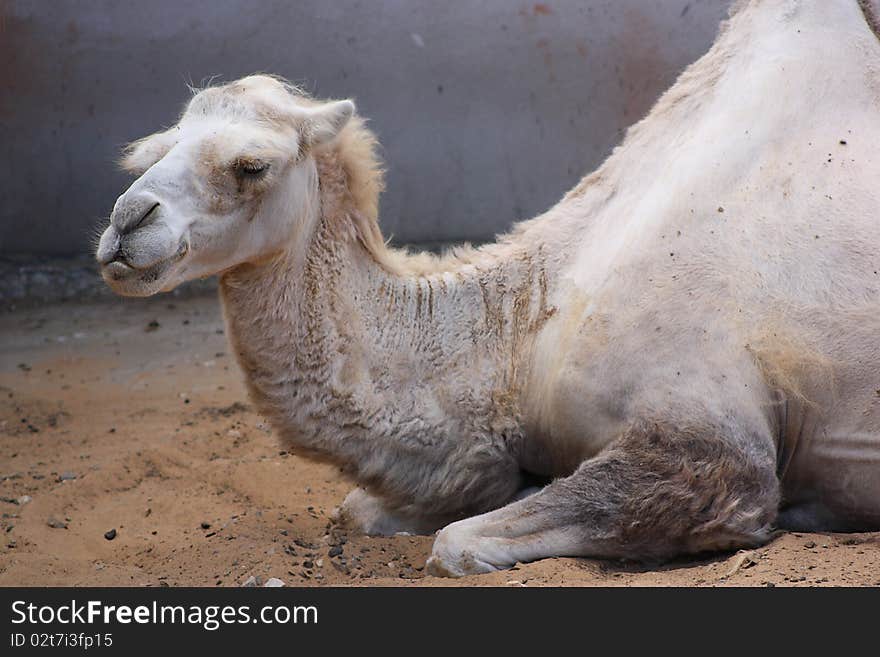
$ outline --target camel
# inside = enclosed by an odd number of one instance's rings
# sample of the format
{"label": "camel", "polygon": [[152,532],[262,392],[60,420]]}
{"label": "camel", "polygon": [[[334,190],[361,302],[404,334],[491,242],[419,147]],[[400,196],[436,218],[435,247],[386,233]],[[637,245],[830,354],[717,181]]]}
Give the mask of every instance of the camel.
{"label": "camel", "polygon": [[318,101],[275,76],[257,75],[195,92],[176,125],[129,145],[122,165],[138,177],[116,202],[96,252],[104,280],[120,295],[149,296],[198,277],[218,275],[227,333],[253,402],[291,452],[338,465],[358,485],[339,508],[339,520],[370,534],[437,533],[427,567],[434,575],[455,576],[490,572],[541,558],[564,556],[652,561],[763,544],[779,529],[848,531],[880,528],[880,102],[880,50],[874,1],[747,0],[736,3],[710,51],[686,70],[605,161],[544,214],[522,223],[489,245],[456,248],[439,257],[389,248],[378,226],[378,199],[383,186],[375,139],[350,100]]}

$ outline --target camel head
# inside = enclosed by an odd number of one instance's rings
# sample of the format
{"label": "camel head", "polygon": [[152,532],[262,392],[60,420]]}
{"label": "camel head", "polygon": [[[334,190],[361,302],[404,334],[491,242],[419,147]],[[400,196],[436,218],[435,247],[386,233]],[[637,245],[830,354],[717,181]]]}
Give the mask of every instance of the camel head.
{"label": "camel head", "polygon": [[195,93],[176,126],[136,141],[127,148],[121,165],[139,178],[117,199],[107,227],[100,239],[96,255],[106,282],[116,293],[127,296],[146,296],[171,289],[188,280],[219,273],[244,263],[259,261],[285,248],[311,214],[318,189],[313,150],[333,140],[349,121],[355,109],[351,100],[318,103],[273,77],[258,75]]}

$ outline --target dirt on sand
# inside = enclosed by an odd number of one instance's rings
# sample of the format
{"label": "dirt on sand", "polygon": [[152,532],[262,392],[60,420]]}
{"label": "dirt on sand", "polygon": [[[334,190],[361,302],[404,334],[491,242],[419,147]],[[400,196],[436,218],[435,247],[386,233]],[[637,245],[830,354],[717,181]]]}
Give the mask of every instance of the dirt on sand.
{"label": "dirt on sand", "polygon": [[226,344],[218,301],[213,297],[186,299],[169,297],[83,305],[66,304],[0,314],[0,585],[239,586],[252,576],[262,581],[275,576],[290,585],[511,585],[764,585],[880,585],[880,534],[783,534],[758,550],[682,560],[656,567],[587,559],[550,559],[483,576],[451,580],[427,576],[423,569],[433,538],[406,536],[368,538],[339,530],[329,517],[353,485],[331,467],[314,464],[282,451],[271,430],[248,404],[240,375]]}

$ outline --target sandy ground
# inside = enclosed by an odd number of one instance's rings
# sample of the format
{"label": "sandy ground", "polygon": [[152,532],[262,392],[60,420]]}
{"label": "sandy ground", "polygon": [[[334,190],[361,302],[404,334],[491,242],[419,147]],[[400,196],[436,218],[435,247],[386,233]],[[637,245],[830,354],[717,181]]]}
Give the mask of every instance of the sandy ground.
{"label": "sandy ground", "polygon": [[339,530],[328,518],[353,485],[331,467],[313,464],[281,451],[270,429],[248,404],[237,368],[227,349],[217,300],[213,296],[184,300],[171,297],[86,305],[67,304],[0,314],[0,585],[37,585],[238,586],[251,576],[280,578],[289,585],[757,585],[880,585],[880,534],[784,534],[758,550],[675,562],[656,568],[587,559],[551,559],[484,576],[447,580],[425,576],[423,566],[431,548],[432,537],[366,538]]}

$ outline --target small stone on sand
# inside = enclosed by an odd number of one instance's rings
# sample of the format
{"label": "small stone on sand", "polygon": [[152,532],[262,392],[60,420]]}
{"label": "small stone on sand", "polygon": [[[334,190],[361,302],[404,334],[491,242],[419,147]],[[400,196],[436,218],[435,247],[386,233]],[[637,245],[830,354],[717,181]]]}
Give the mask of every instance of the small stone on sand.
{"label": "small stone on sand", "polygon": [[260,586],[261,580],[258,576],[250,576],[243,582],[242,587],[256,587]]}

